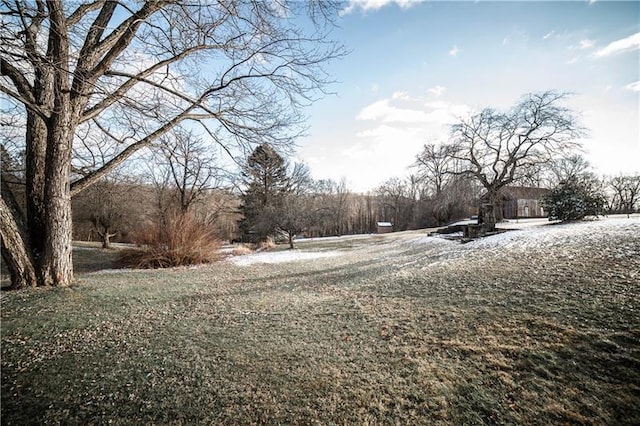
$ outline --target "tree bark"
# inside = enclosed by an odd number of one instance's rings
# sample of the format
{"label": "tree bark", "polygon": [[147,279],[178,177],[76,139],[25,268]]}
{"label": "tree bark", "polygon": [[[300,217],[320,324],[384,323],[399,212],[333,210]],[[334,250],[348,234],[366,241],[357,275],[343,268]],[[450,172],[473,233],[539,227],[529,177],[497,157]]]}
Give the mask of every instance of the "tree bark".
{"label": "tree bark", "polygon": [[293,236],[293,232],[289,231],[288,234],[289,249],[290,248],[292,250],[294,249]]}
{"label": "tree bark", "polygon": [[99,236],[101,237],[102,247],[104,249],[109,249],[111,248],[110,243],[110,238],[114,237],[118,234],[116,233],[109,233],[109,232],[108,228],[107,230],[106,228],[104,232],[98,232]]}
{"label": "tree bark", "polygon": [[105,249],[109,249],[110,247],[110,234],[107,232],[100,234],[102,242],[102,248]]}
{"label": "tree bark", "polygon": [[20,218],[20,213],[15,210],[17,206],[8,199],[8,194],[3,191],[3,195],[0,199],[0,226],[1,248],[2,257],[6,263],[11,275],[11,288],[16,289],[27,287],[33,287],[37,285],[38,281],[35,267],[35,263],[32,255],[27,236],[24,231],[24,226],[16,218]]}
{"label": "tree bark", "polygon": [[73,119],[70,95],[69,78],[67,71],[69,67],[69,48],[68,31],[61,3],[49,2],[51,28],[49,36],[48,56],[54,61],[53,82],[54,103],[48,123],[45,175],[45,201],[46,215],[45,222],[46,234],[44,252],[42,263],[42,286],[69,286],[73,279],[72,252],[72,226],[70,180],[71,150],[74,133],[77,123]]}
{"label": "tree bark", "polygon": [[[47,137],[47,126],[42,118],[33,113],[28,113],[27,121],[26,140],[26,219],[29,230],[29,242],[36,257],[40,258],[44,251],[44,244],[46,232],[45,227],[46,212],[45,207],[45,172]],[[40,104],[47,103],[45,90],[41,90],[38,97]],[[46,93],[52,93],[48,89]],[[40,83],[37,78],[36,84]]]}
{"label": "tree bark", "polygon": [[42,263],[44,285],[66,286],[70,285],[73,279],[72,252],[72,229],[71,196],[69,183],[71,144],[72,135],[70,129],[74,128],[70,123],[69,105],[63,101],[55,108],[60,112],[52,117],[48,140],[45,195],[46,215],[45,223],[47,232]]}
{"label": "tree bark", "polygon": [[486,194],[487,202],[482,204],[483,229],[486,231],[491,231],[495,230],[495,224],[502,219],[500,198],[497,190],[490,189]]}

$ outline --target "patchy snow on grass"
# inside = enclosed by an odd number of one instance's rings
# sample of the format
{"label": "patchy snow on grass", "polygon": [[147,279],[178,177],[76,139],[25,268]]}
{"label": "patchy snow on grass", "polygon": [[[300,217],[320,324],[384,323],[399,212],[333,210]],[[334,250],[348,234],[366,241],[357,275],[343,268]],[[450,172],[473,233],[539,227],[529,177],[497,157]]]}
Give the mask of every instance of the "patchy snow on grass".
{"label": "patchy snow on grass", "polygon": [[300,238],[295,238],[295,243],[317,242],[321,242],[338,241],[354,239],[360,239],[369,238],[378,234],[351,234],[349,235],[332,236],[324,237]]}
{"label": "patchy snow on grass", "polygon": [[558,221],[551,221],[547,218],[527,218],[523,219],[509,219],[502,222],[496,224],[496,229],[506,229],[510,230],[517,229],[523,229],[533,227],[550,225],[553,224],[558,223]]}
{"label": "patchy snow on grass", "polygon": [[544,267],[547,258],[556,257],[571,259],[574,264],[587,268],[592,256],[601,259],[605,259],[612,264],[627,264],[630,276],[637,276],[637,262],[632,259],[640,259],[640,217],[622,218],[618,216],[573,223],[551,224],[542,223],[538,226],[526,226],[521,229],[511,230],[463,243],[459,240],[446,239],[441,236],[422,236],[391,242],[390,248],[397,244],[407,250],[396,255],[387,262],[401,273],[403,268],[416,269],[430,273],[436,270],[475,268],[467,270],[470,275],[480,273],[478,268],[489,267],[498,259],[502,259],[506,264],[523,262],[532,272]]}
{"label": "patchy snow on grass", "polygon": [[475,240],[465,245],[468,249],[475,248],[489,249],[498,248],[523,248],[521,249],[540,247],[548,248],[567,245],[593,244],[606,239],[608,240],[631,235],[640,236],[640,220],[636,218],[601,218],[592,221],[558,224],[547,226],[535,226],[507,232]]}
{"label": "patchy snow on grass", "polygon": [[270,264],[308,260],[338,256],[340,253],[336,251],[315,252],[295,251],[263,252],[240,256],[237,256],[228,258],[229,261],[238,266],[247,266],[258,263],[266,263]]}
{"label": "patchy snow on grass", "polygon": [[532,249],[552,250],[557,247],[564,249],[572,247],[599,247],[603,249],[612,245],[619,245],[618,249],[633,254],[640,254],[640,217],[624,218],[617,216],[589,221],[548,225],[543,222],[536,226],[533,222],[514,230],[476,239],[464,244],[459,241],[444,238],[452,235],[439,235],[420,237],[406,242],[415,247],[420,247],[432,258],[438,258],[445,261],[473,254],[475,256],[489,255],[493,252],[514,250],[525,251]]}

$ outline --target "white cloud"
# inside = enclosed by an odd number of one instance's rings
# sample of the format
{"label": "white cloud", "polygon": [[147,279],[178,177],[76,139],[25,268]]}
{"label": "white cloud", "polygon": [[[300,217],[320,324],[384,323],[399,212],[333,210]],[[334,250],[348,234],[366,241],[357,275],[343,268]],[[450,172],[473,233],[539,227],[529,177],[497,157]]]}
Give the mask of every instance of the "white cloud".
{"label": "white cloud", "polygon": [[612,42],[605,47],[595,52],[595,57],[603,57],[612,55],[627,51],[633,50],[640,49],[640,31],[628,37]]}
{"label": "white cloud", "polygon": [[411,98],[407,92],[405,91],[397,91],[392,94],[392,99],[411,100]]}
{"label": "white cloud", "polygon": [[592,48],[595,44],[596,43],[592,40],[588,39],[584,39],[579,42],[580,44],[580,49],[587,49]]}
{"label": "white cloud", "polygon": [[346,162],[351,171],[358,170],[350,175],[349,182],[350,187],[357,191],[364,191],[377,186],[389,178],[406,176],[409,172],[408,168],[415,160],[415,155],[419,153],[427,136],[423,128],[411,126],[407,127],[400,127],[385,124],[356,133],[358,142],[340,152],[338,157]]}
{"label": "white cloud", "polygon": [[[451,124],[461,117],[468,114],[469,108],[465,105],[459,105],[453,104],[443,101],[432,101],[428,102],[423,99],[410,97],[404,92],[397,92],[389,99],[384,99],[373,103],[362,109],[356,117],[357,120],[364,121],[376,121],[380,123],[394,123],[399,124],[408,123],[429,125],[444,126]],[[402,101],[411,103],[411,107],[401,107],[393,105],[394,101]]]}
{"label": "white cloud", "polygon": [[397,107],[390,105],[390,99],[383,99],[385,100],[378,101],[362,109],[355,119],[360,120],[378,120],[382,122],[389,123],[393,122],[400,123],[406,123],[427,122],[429,119],[428,115],[423,111]]}
{"label": "white cloud", "polygon": [[429,140],[444,141],[449,137],[450,125],[469,114],[470,110],[466,105],[453,103],[445,99],[444,88],[436,87],[436,91],[443,91],[442,97],[435,98],[431,92],[413,93],[409,91],[397,91],[366,106],[357,113],[356,129],[345,138],[349,143],[340,144],[341,148],[323,146],[305,156],[316,178],[336,178],[346,176],[349,187],[353,190],[363,192],[373,188],[392,177],[402,177],[414,172],[409,168],[414,162],[424,143]]}
{"label": "white cloud", "polygon": [[458,48],[457,45],[454,45],[452,49],[449,51],[449,55],[455,57],[456,57],[459,52],[461,52],[461,49]]}
{"label": "white cloud", "polygon": [[572,58],[566,61],[567,62],[565,63],[570,65],[576,63],[579,59],[579,58],[577,55],[576,57],[572,57]]}
{"label": "white cloud", "polygon": [[640,81],[637,81],[624,86],[624,89],[637,92],[640,92]]}
{"label": "white cloud", "polygon": [[640,129],[638,115],[637,97],[627,97],[628,102],[619,103],[615,101],[613,96],[603,97],[598,95],[592,96],[578,96],[574,101],[568,104],[575,110],[580,110],[585,123],[589,123],[589,137],[582,141],[587,158],[594,166],[597,173],[607,174],[634,173],[638,171],[638,164],[640,164]]}
{"label": "white cloud", "polygon": [[471,108],[463,104],[455,104],[443,101],[437,101],[433,102],[428,102],[423,105],[429,110],[428,115],[431,120],[428,121],[442,125],[449,125],[467,116],[471,113]]}
{"label": "white cloud", "polygon": [[428,89],[428,92],[433,95],[437,97],[441,96],[442,95],[446,92],[447,88],[439,85]]}
{"label": "white cloud", "polygon": [[345,8],[340,11],[340,15],[345,15],[353,12],[359,9],[364,12],[369,11],[373,11],[378,10],[385,6],[392,4],[396,4],[403,9],[407,9],[418,3],[419,3],[423,0],[349,0],[349,1]]}
{"label": "white cloud", "polygon": [[543,36],[543,40],[544,38],[545,40],[549,38],[554,36],[555,35],[555,31],[553,30],[549,32]]}
{"label": "white cloud", "polygon": [[[365,130],[357,133],[356,136],[363,138],[373,138],[377,140],[390,141],[396,141],[399,136],[405,137],[409,135],[417,135],[421,133],[421,129],[414,127],[396,127],[384,124],[374,128]],[[361,147],[355,146],[344,151],[347,152],[354,152],[359,151]]]}

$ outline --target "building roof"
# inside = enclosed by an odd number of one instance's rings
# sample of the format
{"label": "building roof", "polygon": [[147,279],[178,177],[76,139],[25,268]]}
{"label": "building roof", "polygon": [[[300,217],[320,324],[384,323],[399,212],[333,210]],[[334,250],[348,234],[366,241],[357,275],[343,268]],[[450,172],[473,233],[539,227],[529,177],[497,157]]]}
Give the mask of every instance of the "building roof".
{"label": "building roof", "polygon": [[523,199],[536,200],[540,199],[546,195],[551,190],[544,188],[531,187],[515,186],[509,186],[504,188],[499,192],[502,194],[508,199]]}
{"label": "building roof", "polygon": [[[551,191],[545,188],[532,187],[516,186],[508,186],[499,190],[499,194],[503,197],[508,200],[522,200],[526,199],[531,200],[538,200],[542,198]],[[485,192],[479,199],[486,199],[487,194]]]}

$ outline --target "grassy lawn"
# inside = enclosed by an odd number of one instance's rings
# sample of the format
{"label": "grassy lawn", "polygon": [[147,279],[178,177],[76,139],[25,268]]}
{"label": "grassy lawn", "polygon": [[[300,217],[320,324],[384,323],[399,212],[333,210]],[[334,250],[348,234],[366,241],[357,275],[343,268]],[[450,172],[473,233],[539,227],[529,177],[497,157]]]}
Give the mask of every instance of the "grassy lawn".
{"label": "grassy lawn", "polygon": [[76,286],[64,289],[2,293],[2,424],[58,423],[173,424],[211,423],[216,424],[640,424],[640,220],[612,227],[578,224],[547,227],[546,237],[533,244],[529,234],[501,235],[466,244],[426,237],[423,233],[402,233],[358,239],[300,243],[297,250],[316,251],[338,250],[337,256],[295,262],[238,266],[226,261],[202,267],[167,270],[91,272],[110,254],[86,248],[75,252],[76,262],[84,262]]}

